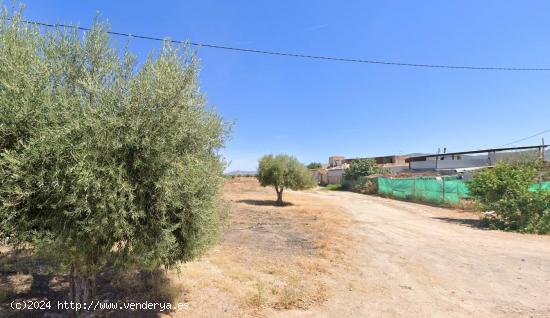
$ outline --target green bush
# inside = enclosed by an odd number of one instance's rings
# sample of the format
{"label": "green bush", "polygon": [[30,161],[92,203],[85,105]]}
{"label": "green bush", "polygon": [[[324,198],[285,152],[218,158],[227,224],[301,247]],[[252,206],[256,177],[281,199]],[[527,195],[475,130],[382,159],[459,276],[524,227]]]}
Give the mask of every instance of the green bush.
{"label": "green bush", "polygon": [[349,180],[357,180],[362,177],[366,177],[372,175],[382,173],[383,169],[379,167],[374,159],[367,158],[365,159],[359,159],[352,161],[350,165],[346,170],[344,175],[344,179]]}
{"label": "green bush", "polygon": [[378,192],[378,187],[377,183],[375,179],[366,179],[361,185],[361,186],[359,189],[361,192],[369,194],[377,194]]}
{"label": "green bush", "polygon": [[378,188],[377,183],[375,178],[363,177],[359,177],[355,179],[346,179],[345,177],[342,183],[342,189],[349,190],[366,194],[374,194],[378,193]]}
{"label": "green bush", "polygon": [[315,169],[320,169],[322,166],[322,164],[317,162],[312,162],[306,166],[307,168],[312,170]]}
{"label": "green bush", "polygon": [[484,220],[492,226],[501,229],[524,232],[545,233],[550,233],[550,191],[543,190],[534,192],[529,191],[529,185],[534,182],[538,167],[537,163],[502,163],[491,169],[486,169],[477,173],[469,185],[470,192],[485,211],[494,211],[495,216]]}

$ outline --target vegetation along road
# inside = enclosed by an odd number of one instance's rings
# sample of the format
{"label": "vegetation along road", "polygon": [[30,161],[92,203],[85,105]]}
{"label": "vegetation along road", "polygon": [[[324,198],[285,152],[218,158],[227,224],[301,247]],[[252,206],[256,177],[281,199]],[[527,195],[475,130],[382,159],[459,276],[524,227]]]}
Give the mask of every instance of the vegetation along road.
{"label": "vegetation along road", "polygon": [[397,316],[417,317],[428,316],[451,317],[481,316],[514,317],[550,317],[550,237],[488,230],[477,227],[477,218],[474,214],[347,192],[314,190],[306,195],[322,199],[328,199],[334,204],[340,205],[356,222],[350,231],[354,244],[355,272],[340,278],[350,280],[359,290],[355,292],[351,287],[348,293],[337,293],[318,314],[341,314],[352,316]]}

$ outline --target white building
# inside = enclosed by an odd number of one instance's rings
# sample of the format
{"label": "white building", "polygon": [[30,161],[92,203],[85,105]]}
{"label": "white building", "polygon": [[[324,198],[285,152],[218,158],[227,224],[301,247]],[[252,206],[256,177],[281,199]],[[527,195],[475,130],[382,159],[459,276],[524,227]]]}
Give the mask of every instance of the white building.
{"label": "white building", "polygon": [[409,165],[409,169],[414,170],[452,170],[468,168],[476,168],[493,166],[498,162],[504,160],[509,160],[525,158],[528,159],[534,159],[538,157],[544,158],[544,150],[548,145],[539,145],[535,146],[531,146],[487,149],[459,152],[425,155],[413,157],[406,159]]}

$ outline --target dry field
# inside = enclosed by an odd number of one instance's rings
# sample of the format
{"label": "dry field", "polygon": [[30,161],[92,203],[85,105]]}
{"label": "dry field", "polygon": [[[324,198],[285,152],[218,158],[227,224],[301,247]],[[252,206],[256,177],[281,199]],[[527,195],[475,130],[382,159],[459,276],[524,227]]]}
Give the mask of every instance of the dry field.
{"label": "dry field", "polygon": [[334,285],[342,283],[334,281],[334,273],[345,272],[353,268],[352,260],[346,252],[351,250],[353,245],[346,232],[353,222],[349,214],[344,213],[342,209],[329,201],[303,195],[298,192],[284,193],[284,200],[290,203],[283,207],[274,207],[275,191],[271,188],[261,188],[254,178],[236,178],[226,182],[224,198],[231,203],[231,214],[222,241],[199,261],[184,265],[179,276],[173,276],[186,290],[190,308],[185,314],[195,317],[248,316],[271,316],[305,312],[326,302],[334,292]]}

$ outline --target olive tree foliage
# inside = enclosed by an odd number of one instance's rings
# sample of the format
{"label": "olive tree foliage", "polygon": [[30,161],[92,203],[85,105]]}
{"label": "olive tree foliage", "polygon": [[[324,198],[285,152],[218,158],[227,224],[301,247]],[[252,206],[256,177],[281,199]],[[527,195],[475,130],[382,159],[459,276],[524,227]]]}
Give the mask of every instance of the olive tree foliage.
{"label": "olive tree foliage", "polygon": [[282,154],[274,156],[272,155],[265,155],[259,160],[259,164],[257,178],[262,186],[272,186],[275,188],[277,195],[277,204],[282,205],[284,201],[282,197],[284,189],[301,190],[313,187],[315,183],[310,171],[294,157]]}
{"label": "olive tree foliage", "polygon": [[89,284],[93,284],[93,277],[108,261],[122,267],[135,265],[152,269],[190,260],[200,254],[216,237],[220,220],[219,198],[224,162],[218,151],[223,146],[227,133],[227,126],[220,117],[206,106],[204,96],[199,92],[197,59],[188,49],[172,47],[167,41],[157,55],[151,54],[140,68],[136,67],[136,58],[128,51],[114,49],[104,24],[96,20],[92,29],[81,36],[72,29],[60,29],[47,33],[21,21],[21,11],[10,14],[4,8],[0,29],[0,235],[9,244],[31,246],[54,257],[62,268],[70,269],[76,281],[76,296],[89,297]]}

